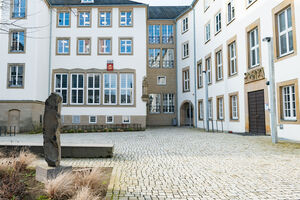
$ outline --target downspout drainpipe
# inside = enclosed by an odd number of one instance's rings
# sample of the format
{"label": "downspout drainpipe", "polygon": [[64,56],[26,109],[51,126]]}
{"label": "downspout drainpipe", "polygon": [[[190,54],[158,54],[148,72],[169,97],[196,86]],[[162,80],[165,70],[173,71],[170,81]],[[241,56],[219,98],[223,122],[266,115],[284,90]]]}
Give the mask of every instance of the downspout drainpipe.
{"label": "downspout drainpipe", "polygon": [[195,23],[196,25],[195,20],[195,8],[193,8],[193,30],[194,42],[193,47],[194,45],[194,85],[195,83],[194,92],[195,90],[194,94],[195,100],[194,106],[195,104],[194,108],[196,109],[194,109],[195,117],[194,116],[195,124],[195,128],[198,128],[198,122],[197,124],[198,118],[198,112],[197,107],[198,109],[197,96],[197,62],[196,58],[197,54],[196,47],[196,30]]}
{"label": "downspout drainpipe", "polygon": [[176,32],[175,30],[176,36],[176,95],[177,111],[177,126],[180,127],[180,115],[181,109],[179,103],[179,93],[178,78],[178,57],[177,53],[178,45],[178,41],[177,26],[177,22],[175,19],[175,28]]}
{"label": "downspout drainpipe", "polygon": [[48,93],[50,96],[51,92],[51,85],[52,69],[52,65],[51,67],[52,63],[52,7],[50,7],[50,31],[49,46],[49,70],[48,74],[49,72],[48,83]]}

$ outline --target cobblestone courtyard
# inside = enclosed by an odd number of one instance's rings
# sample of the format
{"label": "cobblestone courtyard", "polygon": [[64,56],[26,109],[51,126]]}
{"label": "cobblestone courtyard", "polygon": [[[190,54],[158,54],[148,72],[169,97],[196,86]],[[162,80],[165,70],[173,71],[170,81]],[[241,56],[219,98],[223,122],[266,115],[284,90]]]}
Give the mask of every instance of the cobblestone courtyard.
{"label": "cobblestone courtyard", "polygon": [[[176,128],[162,128],[158,129],[150,129],[144,132],[120,133],[72,134],[62,135],[62,143],[73,143],[77,141],[84,143],[115,143],[115,156],[111,159],[63,159],[62,165],[114,167],[113,174],[109,188],[108,196],[112,195],[113,199],[300,199],[300,144],[281,143],[277,145],[272,145],[270,137],[249,137],[218,133],[204,133],[194,129]],[[41,141],[41,135],[37,136],[17,136],[20,141],[29,140],[33,142]],[[3,137],[0,141],[5,142]]]}

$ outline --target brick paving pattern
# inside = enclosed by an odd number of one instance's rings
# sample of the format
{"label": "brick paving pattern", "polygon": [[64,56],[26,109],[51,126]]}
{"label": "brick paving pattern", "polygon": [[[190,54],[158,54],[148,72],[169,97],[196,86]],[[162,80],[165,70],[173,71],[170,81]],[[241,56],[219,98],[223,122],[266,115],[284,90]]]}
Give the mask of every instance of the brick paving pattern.
{"label": "brick paving pattern", "polygon": [[107,198],[110,199],[228,199],[232,200],[239,199],[300,199],[300,144],[281,143],[277,145],[272,145],[270,137],[250,137],[219,133],[205,133],[195,129],[175,128],[162,128],[158,129],[150,129],[144,132],[83,134],[63,135],[62,139],[70,143],[78,141],[85,143],[97,142],[102,143],[115,143],[115,156],[111,159],[63,159],[62,165],[70,165],[78,167],[114,167]]}

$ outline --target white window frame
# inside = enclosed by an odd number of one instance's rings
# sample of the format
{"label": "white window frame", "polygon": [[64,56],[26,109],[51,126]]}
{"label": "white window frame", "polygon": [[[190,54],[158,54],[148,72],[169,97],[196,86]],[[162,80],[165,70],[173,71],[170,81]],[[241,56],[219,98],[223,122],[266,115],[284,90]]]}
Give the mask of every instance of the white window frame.
{"label": "white window frame", "polygon": [[[60,27],[68,27],[70,26],[70,21],[71,23],[70,18],[71,18],[70,13],[69,11],[60,11],[57,13],[58,17],[58,22],[57,26]],[[69,23],[67,26],[66,23],[66,14],[70,15],[69,16],[69,20],[68,18]],[[60,18],[60,14],[63,14],[63,16],[64,17]],[[60,25],[60,21],[61,19],[62,25]]]}
{"label": "white window frame", "polygon": [[[89,11],[81,11],[79,12],[78,21],[79,19],[78,26],[81,27],[90,27],[91,25],[91,12]],[[83,24],[81,24],[81,17],[83,20]]]}
{"label": "white window frame", "polygon": [[[93,115],[93,116],[89,116],[89,124],[96,124],[97,122],[97,116]],[[91,120],[94,116],[95,119],[94,123],[92,120]]]}
{"label": "white window frame", "polygon": [[160,53],[161,55],[160,51],[162,50],[155,48],[150,48],[149,51],[149,67],[152,68],[159,68],[160,66],[161,58]]}
{"label": "white window frame", "polygon": [[[84,78],[85,80],[84,74],[83,74],[77,73],[79,74],[71,74],[71,92],[70,96],[71,94],[70,101],[71,99],[70,104],[73,105],[83,105],[84,103],[85,88],[84,84],[85,82]],[[73,87],[73,76],[76,76],[77,82],[77,83],[76,87]],[[82,91],[82,103],[79,103],[79,91]],[[73,101],[72,97],[73,99],[73,92],[76,91],[76,102],[71,102]],[[79,87],[79,77],[82,76],[82,88]]]}
{"label": "white window frame", "polygon": [[[174,26],[169,24],[166,24],[162,25],[162,43],[165,44],[173,44],[174,42]],[[169,31],[170,27],[172,28],[171,30],[173,31]]]}
{"label": "white window frame", "polygon": [[[166,76],[157,76],[157,85],[164,86],[167,84],[167,80]],[[162,82],[159,80],[164,79],[164,81]]]}
{"label": "white window frame", "polygon": [[208,42],[211,38],[210,23],[210,22],[206,24],[205,27],[205,42]]}
{"label": "white window frame", "polygon": [[207,80],[208,84],[212,84],[212,68],[211,57],[210,57],[205,60],[206,64],[206,70],[208,81]]}
{"label": "white window frame", "polygon": [[[118,77],[116,73],[105,73],[103,76],[103,104],[106,105],[117,105],[118,100],[117,97],[118,94],[117,93],[118,81]],[[107,104],[105,101],[105,90],[108,90],[109,92],[109,101]],[[109,87],[106,87],[105,82],[105,75],[109,75]],[[116,83],[115,84],[116,87],[114,89],[112,86],[111,77],[114,76],[115,76]],[[112,103],[112,91],[115,91],[116,98],[115,96],[116,102],[114,103]]]}
{"label": "white window frame", "polygon": [[[131,124],[131,117],[129,116],[122,116],[122,124]],[[128,118],[128,121],[125,119]],[[127,121],[127,122],[126,123],[126,121]]]}
{"label": "white window frame", "polygon": [[203,100],[201,101],[199,101],[199,120],[203,120],[204,118],[204,105]]}
{"label": "white window frame", "polygon": [[[24,83],[25,65],[23,64],[9,64],[9,83],[8,88],[20,88],[24,87]],[[15,67],[16,69],[16,75],[13,76],[12,73],[12,68]],[[13,79],[15,79],[16,84],[15,85],[11,84]],[[22,72],[21,76],[19,73],[21,67],[22,68]],[[22,85],[17,84],[21,81]]]}
{"label": "white window frame", "polygon": [[[290,54],[294,53],[294,50],[295,48],[293,43],[294,41],[293,34],[293,24],[292,9],[290,5],[289,7],[285,9],[279,13],[277,14],[278,34],[279,56],[279,57],[283,57]],[[285,23],[286,29],[280,32],[280,15],[283,14],[284,14]],[[282,36],[285,36],[286,40],[286,48],[287,52],[282,54],[281,51],[282,50],[281,39]],[[288,27],[288,12],[287,12],[290,8],[291,16],[291,25],[292,26]],[[292,39],[293,41],[290,42],[289,35],[290,32],[292,35]],[[293,44],[293,48],[294,49],[290,50],[290,43],[292,43]]]}
{"label": "white window frame", "polygon": [[[256,67],[260,65],[260,60],[259,53],[260,49],[259,44],[259,38],[258,27],[255,28],[249,32],[249,54],[250,68],[252,68]],[[253,53],[255,54],[255,62],[253,63],[252,57]],[[254,34],[254,40],[253,42],[252,34]],[[254,46],[251,45],[254,44]]]}
{"label": "white window frame", "polygon": [[185,58],[189,57],[189,42],[185,42],[184,44],[183,42],[183,56],[182,54],[184,60]]}
{"label": "white window frame", "polygon": [[[112,24],[112,12],[110,11],[100,11],[99,14],[99,26],[102,27],[110,27]],[[109,17],[107,16],[109,12],[110,16]],[[108,20],[109,18],[109,22],[108,24]],[[102,22],[104,23],[101,23]]]}
{"label": "white window frame", "polygon": [[184,82],[183,87],[183,91],[186,92],[190,91],[190,73],[189,71],[191,70],[187,69],[189,70],[184,70],[183,73],[183,84]]}
{"label": "white window frame", "polygon": [[188,21],[188,17],[185,17],[182,21],[182,33],[183,33],[189,30]]}
{"label": "white window frame", "polygon": [[[121,73],[120,76],[120,92],[119,96],[120,100],[120,105],[133,105],[134,103],[134,80],[135,82],[134,78],[134,74],[132,73]],[[126,98],[124,99],[126,99],[126,103],[122,103],[122,91],[125,91]],[[130,76],[131,76],[132,82],[132,88],[128,87],[128,81]],[[124,78],[125,76],[125,83],[126,87],[123,88],[122,85],[122,78]],[[130,95],[131,93],[131,102],[129,102],[128,97],[128,91]]]}
{"label": "white window frame", "polygon": [[218,119],[220,120],[224,120],[224,99],[225,98],[221,97],[219,98],[218,99]]}
{"label": "white window frame", "polygon": [[[86,103],[88,105],[100,105],[101,103],[101,74],[95,73],[89,73],[87,74],[86,87],[87,88]],[[92,91],[93,95],[93,103],[89,103],[89,91]],[[98,97],[99,99],[99,103],[95,103],[96,94],[95,96],[95,94],[97,90],[99,92],[99,96]],[[96,76],[99,76],[99,88],[96,87]],[[92,78],[93,80],[93,87],[90,87],[89,82],[89,78]]]}
{"label": "white window frame", "polygon": [[233,120],[237,120],[239,119],[238,108],[238,96],[236,95],[232,95],[231,97],[230,95],[231,105],[231,119]]}
{"label": "white window frame", "polygon": [[208,114],[209,120],[212,120],[213,118],[213,103],[211,98],[209,101],[208,99],[208,106],[209,110],[208,108]]}
{"label": "white window frame", "polygon": [[[133,26],[133,11],[120,11],[120,27],[128,27]],[[129,17],[128,16],[128,15],[126,14],[131,13]],[[129,21],[127,20],[130,19]]]}
{"label": "white window frame", "polygon": [[[154,24],[152,24],[148,26],[149,30],[148,29],[149,35],[149,44],[160,44],[160,25]],[[150,30],[150,26],[152,30],[152,35],[150,31]],[[158,35],[156,34],[157,32],[157,27],[159,31],[158,30]]]}
{"label": "white window frame", "polygon": [[[110,116],[106,116],[106,124],[114,124],[114,116],[108,115]],[[112,121],[107,120],[111,117]]]}
{"label": "white window frame", "polygon": [[[78,52],[77,50],[78,55],[90,55],[91,53],[91,39],[87,38],[78,38],[77,44],[78,46]],[[83,42],[83,52],[80,52],[80,46],[81,44],[79,43]],[[88,43],[90,44],[86,44],[86,41],[90,42]]]}
{"label": "white window frame", "polygon": [[72,118],[72,124],[80,124],[81,120],[81,116],[77,115],[73,115]]}
{"label": "white window frame", "polygon": [[[174,49],[170,48],[163,48],[162,51],[162,67],[165,68],[174,68],[175,62],[175,58],[174,60],[175,54]],[[170,53],[171,52],[173,53]]]}
{"label": "white window frame", "polygon": [[237,74],[237,62],[236,58],[237,60],[236,53],[236,41],[235,41],[230,44],[229,45],[229,67],[230,73],[229,71],[230,76]]}
{"label": "white window frame", "polygon": [[235,12],[235,7],[234,2],[235,4],[234,0],[230,0],[227,4],[227,22],[228,24],[234,20],[235,18],[236,10]]}
{"label": "white window frame", "polygon": [[[149,112],[152,114],[157,114],[161,112],[161,94],[149,94]],[[151,109],[153,108],[152,104],[155,97],[155,109]],[[152,101],[151,103],[151,96],[153,100]]]}
{"label": "white window frame", "polygon": [[197,66],[198,68],[198,88],[204,87],[203,86],[203,65],[201,61],[200,64],[199,62]]}
{"label": "white window frame", "polygon": [[[16,5],[15,2],[15,0],[12,0],[12,7],[13,5],[12,12],[13,12],[11,16],[12,16],[13,19],[20,18],[25,18],[26,16],[26,8],[27,0],[18,0],[18,4],[17,5],[18,11],[16,16],[14,16],[15,12],[14,13]],[[26,2],[23,4],[25,4],[24,8],[22,5],[22,1]],[[23,14],[22,11],[23,9],[24,11],[24,16],[20,16]]]}
{"label": "white window frame", "polygon": [[[63,106],[64,105],[68,103],[68,96],[69,84],[68,77],[69,79],[69,74],[65,73],[58,73],[54,74],[54,82],[55,80],[54,87],[54,91],[59,94],[61,95],[62,99],[63,101],[64,100],[63,98],[62,91],[65,91],[66,93],[66,97],[65,101],[66,102],[62,101]],[[67,78],[66,87],[63,87],[63,76],[66,76]],[[60,83],[59,83],[61,87],[57,87],[57,81],[56,76],[59,75],[60,77]]]}
{"label": "white window frame", "polygon": [[[15,53],[13,52],[21,53],[25,52],[25,30],[14,30],[10,32],[10,41],[11,39],[10,46],[10,52]],[[23,33],[23,44],[24,42],[23,50],[20,49],[21,45],[20,47],[21,42],[20,41],[21,35],[19,34]],[[14,47],[14,43],[16,43],[16,45],[17,49],[15,50],[11,49]],[[18,35],[17,36],[16,41],[14,39],[14,34]]]}
{"label": "white window frame", "polygon": [[[98,41],[99,48],[98,50],[98,54],[101,55],[107,55],[112,53],[112,40],[109,38],[99,38]],[[107,45],[107,41],[110,41],[109,51],[107,51],[108,47]],[[102,53],[101,51],[102,47],[104,51]],[[103,44],[101,43],[103,40]]]}
{"label": "white window frame", "polygon": [[288,85],[290,86],[286,86],[282,87],[282,99],[283,119],[287,121],[297,121],[297,112],[296,97],[296,93],[295,89],[296,89],[295,85]]}
{"label": "white window frame", "polygon": [[215,32],[216,34],[220,32],[222,29],[221,12],[219,12],[215,17]]}
{"label": "white window frame", "polygon": [[163,94],[163,113],[174,113],[175,111],[175,95],[173,94]]}
{"label": "white window frame", "polygon": [[223,67],[222,58],[223,60],[222,55],[222,50],[221,50],[217,52],[216,55],[216,59],[217,63],[216,61],[217,67],[217,80],[219,81],[223,79]]}
{"label": "white window frame", "polygon": [[[70,54],[70,39],[58,39],[57,42],[57,54],[60,55],[66,55]],[[60,52],[60,45],[62,45],[62,52]]]}
{"label": "white window frame", "polygon": [[[125,55],[129,55],[133,53],[133,40],[131,39],[120,39],[120,54]],[[125,46],[124,50],[126,51],[122,52],[122,42],[124,42],[123,46],[124,45]],[[127,51],[127,47],[131,47],[131,51]]]}
{"label": "white window frame", "polygon": [[81,0],[81,3],[94,3],[94,0]]}

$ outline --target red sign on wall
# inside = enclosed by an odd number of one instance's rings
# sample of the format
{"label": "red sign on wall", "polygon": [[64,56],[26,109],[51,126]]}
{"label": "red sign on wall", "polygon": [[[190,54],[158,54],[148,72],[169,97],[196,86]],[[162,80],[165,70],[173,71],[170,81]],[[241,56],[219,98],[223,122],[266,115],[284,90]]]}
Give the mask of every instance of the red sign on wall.
{"label": "red sign on wall", "polygon": [[114,70],[114,66],[113,61],[107,61],[107,71],[113,71]]}

